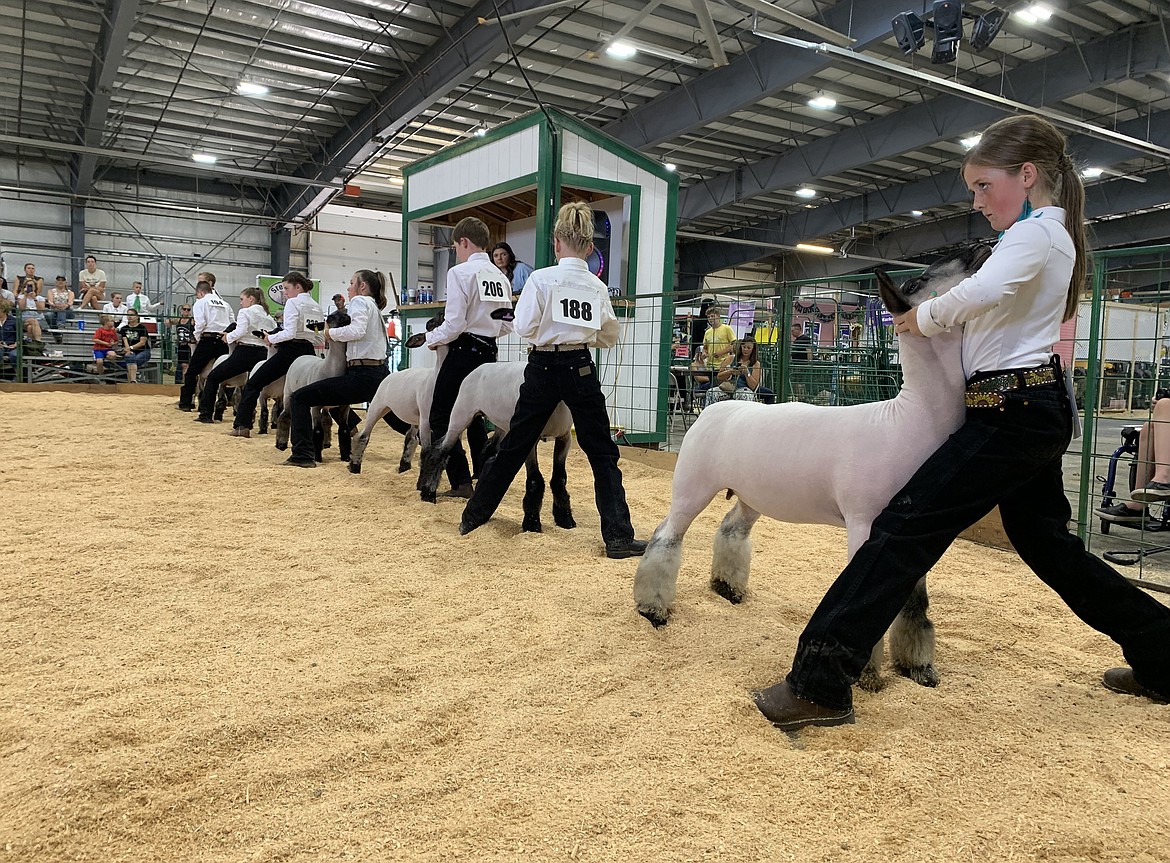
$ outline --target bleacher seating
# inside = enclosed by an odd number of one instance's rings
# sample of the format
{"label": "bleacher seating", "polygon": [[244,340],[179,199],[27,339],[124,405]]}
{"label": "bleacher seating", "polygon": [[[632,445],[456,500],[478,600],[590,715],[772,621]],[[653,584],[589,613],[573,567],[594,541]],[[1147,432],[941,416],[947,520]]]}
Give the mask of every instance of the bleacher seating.
{"label": "bleacher seating", "polygon": [[[40,383],[65,381],[77,383],[126,382],[126,370],[118,363],[105,362],[105,373],[98,374],[87,371],[87,366],[93,366],[93,334],[99,326],[100,311],[74,309],[66,327],[59,328],[45,327],[43,331],[43,355],[24,354],[20,377],[20,383]],[[152,335],[152,357],[150,363],[138,367],[138,381],[144,383],[162,383],[161,347],[157,335]],[[6,366],[4,379],[12,380],[11,368]],[[148,322],[148,330],[157,334],[157,325]],[[79,322],[84,322],[84,329],[79,329]],[[61,336],[61,343],[57,342],[56,335]]]}

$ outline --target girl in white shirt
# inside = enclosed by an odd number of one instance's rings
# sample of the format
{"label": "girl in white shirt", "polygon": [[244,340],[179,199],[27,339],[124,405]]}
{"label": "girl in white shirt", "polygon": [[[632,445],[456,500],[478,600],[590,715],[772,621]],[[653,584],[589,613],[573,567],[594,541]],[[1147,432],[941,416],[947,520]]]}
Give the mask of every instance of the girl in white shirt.
{"label": "girl in white shirt", "polygon": [[[315,406],[343,406],[340,415],[338,435],[348,437],[356,423],[356,416],[348,409],[348,405],[365,403],[372,399],[382,381],[389,373],[386,360],[388,344],[387,333],[380,311],[386,307],[385,278],[381,272],[362,270],[354,273],[350,281],[345,312],[349,317],[349,323],[342,325],[329,324],[325,331],[327,341],[346,342],[346,371],[342,376],[323,379],[295,391],[290,398],[292,452],[285,464],[302,467],[316,467],[316,451],[313,434],[311,408]],[[348,447],[342,447],[343,454],[348,455]]]}
{"label": "girl in white shirt", "polygon": [[619,559],[642,555],[647,542],[635,539],[618,463],[619,451],[610,434],[610,422],[591,349],[613,347],[621,332],[605,285],[589,271],[585,260],[592,249],[593,217],[589,205],[579,201],[561,206],[553,234],[557,265],[532,272],[515,311],[514,331],[532,345],[514,414],[497,453],[484,465],[478,485],[463,511],[460,534],[467,534],[491,518],[557,405],[563,401],[572,414],[578,443],[589,458],[594,477],[595,495],[607,557]]}
{"label": "girl in white shirt", "polygon": [[276,323],[269,313],[265,293],[256,287],[248,287],[240,295],[240,305],[233,330],[223,333],[223,339],[229,346],[231,353],[208,373],[199,400],[199,412],[196,422],[212,424],[214,408],[219,389],[223,382],[251,370],[256,364],[265,360],[268,352],[263,335],[257,336],[255,332],[268,333],[275,329]]}
{"label": "girl in white shirt", "polygon": [[871,526],[871,534],[824,597],[801,636],[792,669],[786,679],[753,695],[758,708],[775,726],[790,731],[809,725],[834,725],[853,721],[850,688],[901,608],[925,616],[924,591],[914,608],[916,587],[956,537],[998,505],[1004,528],[1019,556],[1084,622],[1118,642],[1130,667],[1109,669],[1102,682],[1111,690],[1158,699],[1170,698],[1170,612],[1097,558],[1067,528],[1072,513],[1062,485],[1062,457],[1072,437],[1073,411],[1053,347],[1062,321],[1074,317],[1087,275],[1087,242],[1084,229],[1084,189],[1077,168],[1065,151],[1065,138],[1051,123],[1037,116],[1015,115],[993,124],[963,160],[963,176],[978,209],[1003,238],[982,269],[942,296],[930,299],[894,318],[896,332],[927,338],[954,326],[964,326],[963,359],[968,381],[966,422],[918,470]]}

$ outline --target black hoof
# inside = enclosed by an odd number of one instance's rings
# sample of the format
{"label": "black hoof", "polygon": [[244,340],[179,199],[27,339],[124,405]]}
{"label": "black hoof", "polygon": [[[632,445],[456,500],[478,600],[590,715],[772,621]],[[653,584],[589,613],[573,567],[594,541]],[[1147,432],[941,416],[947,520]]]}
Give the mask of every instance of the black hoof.
{"label": "black hoof", "polygon": [[657,629],[666,625],[668,619],[665,615],[661,615],[641,609],[638,609],[638,613],[647,620]]}
{"label": "black hoof", "polygon": [[571,518],[573,517],[557,519],[554,515],[554,521],[557,526],[563,529],[573,529],[577,527],[577,523]]}
{"label": "black hoof", "polygon": [[287,443],[283,443],[277,442],[275,446],[280,451],[285,451],[288,447]]}
{"label": "black hoof", "polygon": [[349,471],[354,474],[360,474],[362,468],[360,463],[350,462],[349,467]]}
{"label": "black hoof", "polygon": [[530,532],[543,533],[541,521],[536,520],[531,520],[525,519],[522,523],[522,532]]}
{"label": "black hoof", "polygon": [[405,473],[410,471],[411,467],[409,463],[401,462],[400,463],[397,470],[398,473]]}
{"label": "black hoof", "polygon": [[724,581],[713,579],[710,584],[712,590],[725,599],[734,604],[740,604],[744,598],[744,594],[736,590]]}
{"label": "black hoof", "polygon": [[437,496],[436,492],[429,492],[424,490],[420,492],[420,499],[424,502],[432,503],[432,504],[437,502]]}
{"label": "black hoof", "polygon": [[900,674],[909,678],[920,685],[931,688],[937,687],[940,681],[940,677],[932,664],[928,664],[920,666],[907,667],[899,665],[895,663],[895,670]]}

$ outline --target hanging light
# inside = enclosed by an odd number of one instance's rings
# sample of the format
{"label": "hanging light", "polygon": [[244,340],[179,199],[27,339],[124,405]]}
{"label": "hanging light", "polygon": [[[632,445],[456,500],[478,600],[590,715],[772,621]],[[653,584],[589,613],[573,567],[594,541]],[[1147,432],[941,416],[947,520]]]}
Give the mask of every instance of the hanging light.
{"label": "hanging light", "polygon": [[192,155],[192,160],[201,164],[213,164],[217,162],[217,157],[211,154],[198,152]]}
{"label": "hanging light", "polygon": [[809,107],[819,110],[830,110],[836,107],[837,103],[834,99],[819,92],[815,97],[811,98],[807,103]]}
{"label": "hanging light", "polygon": [[236,90],[240,95],[251,96],[263,96],[269,94],[269,87],[255,82],[245,81],[241,81],[237,86]]}

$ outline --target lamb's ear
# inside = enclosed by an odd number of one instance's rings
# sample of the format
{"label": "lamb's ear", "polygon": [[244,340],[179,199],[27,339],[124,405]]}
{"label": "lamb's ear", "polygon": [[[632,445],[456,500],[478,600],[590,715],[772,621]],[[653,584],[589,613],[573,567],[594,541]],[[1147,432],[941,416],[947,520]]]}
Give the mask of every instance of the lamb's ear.
{"label": "lamb's ear", "polygon": [[426,337],[425,333],[417,333],[410,336],[405,343],[406,347],[411,349],[420,347],[426,343]]}
{"label": "lamb's ear", "polygon": [[444,315],[440,313],[427,321],[425,327],[428,332],[440,326],[444,321]]}
{"label": "lamb's ear", "polygon": [[879,269],[876,273],[879,284],[879,295],[888,312],[894,315],[903,315],[911,309],[911,305],[898,291],[893,281],[885,271]]}
{"label": "lamb's ear", "polygon": [[509,322],[514,321],[515,313],[513,307],[503,307],[493,310],[489,315],[491,319]]}

